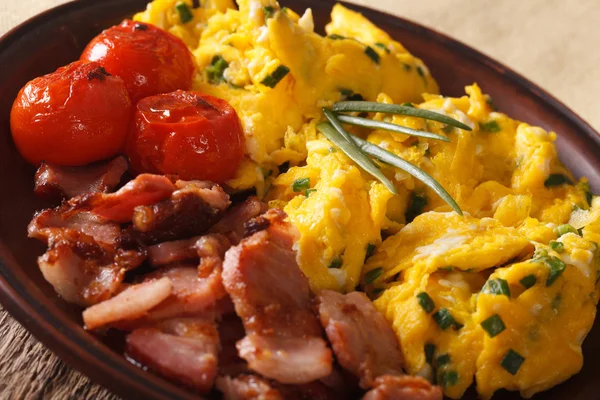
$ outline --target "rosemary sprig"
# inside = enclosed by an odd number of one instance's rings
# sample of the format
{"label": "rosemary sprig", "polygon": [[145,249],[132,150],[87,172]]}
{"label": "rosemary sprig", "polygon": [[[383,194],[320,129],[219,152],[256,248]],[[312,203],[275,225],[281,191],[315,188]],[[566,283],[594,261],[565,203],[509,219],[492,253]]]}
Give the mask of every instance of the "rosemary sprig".
{"label": "rosemary sprig", "polygon": [[355,162],[363,169],[382,182],[390,192],[397,195],[397,190],[391,181],[383,174],[366,154],[360,150],[352,139],[352,135],[345,131],[341,124],[334,114],[329,110],[323,110],[329,122],[320,123],[317,127],[323,134],[337,146],[351,159]]}
{"label": "rosemary sprig", "polygon": [[399,125],[381,121],[375,121],[370,119],[346,115],[337,115],[337,117],[341,122],[362,127],[374,129],[379,129],[413,136],[426,138],[448,142],[451,142],[447,137],[433,133],[413,129]]}
{"label": "rosemary sprig", "polygon": [[375,112],[396,114],[417,117],[440,122],[449,125],[457,127],[464,130],[471,131],[472,128],[461,122],[442,114],[428,110],[399,105],[373,102],[359,101],[342,101],[334,104],[333,107],[333,111],[338,112]]}

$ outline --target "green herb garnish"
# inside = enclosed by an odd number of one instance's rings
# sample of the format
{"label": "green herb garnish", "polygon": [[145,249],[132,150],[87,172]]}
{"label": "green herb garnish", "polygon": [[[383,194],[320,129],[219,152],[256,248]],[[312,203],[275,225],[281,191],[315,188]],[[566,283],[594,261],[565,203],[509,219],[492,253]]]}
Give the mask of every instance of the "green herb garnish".
{"label": "green herb garnish", "polygon": [[546,286],[551,286],[556,280],[562,274],[566,268],[566,264],[562,260],[557,257],[546,257],[544,260],[545,264],[550,268],[550,272],[548,277],[546,281]]}
{"label": "green herb garnish", "polygon": [[527,289],[531,288],[532,287],[536,284],[537,280],[536,276],[532,274],[531,274],[524,277],[519,281],[524,288]]}
{"label": "green herb garnish", "polygon": [[307,197],[307,198],[313,193],[317,191],[318,190],[313,188],[311,189],[307,189],[305,192],[305,197]]}
{"label": "green herb garnish", "polygon": [[375,43],[374,45],[382,49],[388,54],[390,54],[390,50],[389,49],[385,44],[381,43],[377,42],[379,43]]}
{"label": "green herb garnish", "polygon": [[338,269],[342,267],[343,263],[343,261],[341,257],[335,257],[330,263],[328,267],[328,268],[333,269]]}
{"label": "green herb garnish", "polygon": [[510,289],[507,281],[501,278],[496,279],[488,280],[484,286],[481,292],[487,294],[502,295],[506,295],[509,299],[511,296]]}
{"label": "green herb garnish", "polygon": [[376,245],[371,243],[369,243],[366,248],[366,250],[365,261],[371,257],[374,253],[376,249]]}
{"label": "green herb garnish", "polygon": [[442,387],[445,388],[456,385],[458,381],[458,375],[456,371],[445,371],[440,374],[439,381]]}
{"label": "green herb garnish", "polygon": [[223,75],[225,70],[229,65],[227,61],[220,55],[213,56],[210,66],[206,70],[208,81],[213,84],[218,84],[224,80]]}
{"label": "green herb garnish", "polygon": [[506,354],[501,361],[501,366],[508,372],[512,375],[516,374],[525,360],[525,358],[515,351],[510,349]]}
{"label": "green herb garnish", "polygon": [[338,112],[376,112],[403,115],[426,119],[444,123],[466,130],[471,131],[471,128],[463,123],[445,115],[428,110],[400,105],[373,102],[359,101],[344,101],[335,103],[333,107],[333,111]]}
{"label": "green herb garnish", "polygon": [[480,323],[481,327],[488,333],[488,335],[492,338],[496,336],[506,329],[502,319],[498,314],[495,314]]}
{"label": "green herb garnish", "polygon": [[559,254],[564,252],[564,245],[562,242],[554,241],[554,240],[549,242],[549,247],[556,252],[559,253]]}
{"label": "green herb garnish", "polygon": [[560,225],[556,228],[558,236],[560,237],[568,233],[573,233],[578,234],[577,230],[572,226],[568,224],[563,224],[561,225]]}
{"label": "green herb garnish", "polygon": [[480,131],[488,133],[496,133],[501,131],[501,127],[499,125],[497,121],[493,120],[488,122],[482,123],[479,124],[480,128]]}
{"label": "green herb garnish", "polygon": [[377,64],[379,64],[380,58],[379,54],[371,47],[369,46],[368,45],[365,49],[365,54],[370,58]]}
{"label": "green herb garnish", "polygon": [[265,21],[265,23],[267,19],[272,18],[275,13],[275,9],[271,6],[263,6],[262,9],[264,15]]}
{"label": "green herb garnish", "polygon": [[426,138],[448,142],[450,142],[450,140],[444,136],[425,131],[421,131],[388,122],[371,120],[372,119],[358,117],[347,115],[338,115],[338,118],[341,122],[372,129],[377,129],[400,133],[412,136]]}
{"label": "green herb garnish", "polygon": [[383,268],[379,267],[369,271],[365,274],[365,282],[367,285],[371,284],[380,277],[383,273]]}
{"label": "green herb garnish", "polygon": [[294,192],[301,192],[309,188],[310,186],[310,178],[306,177],[308,178],[301,178],[297,179],[293,182],[292,187]]}
{"label": "green herb garnish", "polygon": [[405,218],[407,223],[411,222],[419,215],[423,213],[423,209],[428,205],[428,201],[426,196],[417,194],[414,191],[411,195],[410,202],[405,213]]}
{"label": "green herb garnish", "polygon": [[343,36],[338,34],[333,34],[326,36],[330,39],[335,40],[343,40],[347,38]]}
{"label": "green herb garnish", "polygon": [[451,326],[457,326],[457,322],[451,314],[448,309],[442,308],[435,312],[432,316],[434,320],[443,331]]}
{"label": "green herb garnish", "polygon": [[435,351],[436,347],[434,344],[430,343],[426,343],[424,347],[424,349],[426,360],[427,363],[432,364]]}
{"label": "green herb garnish", "polygon": [[179,15],[181,22],[181,23],[185,24],[193,19],[193,14],[186,3],[184,2],[179,2],[175,4],[175,8]]}
{"label": "green herb garnish", "polygon": [[431,313],[434,310],[435,306],[433,299],[425,292],[421,292],[416,296],[420,305],[427,314]]}
{"label": "green herb garnish", "polygon": [[442,366],[450,363],[451,359],[451,358],[449,354],[442,354],[436,358],[436,363],[438,366]]}
{"label": "green herb garnish", "polygon": [[545,187],[550,187],[559,186],[565,184],[573,184],[572,180],[568,177],[562,174],[550,174],[549,176],[544,182]]}
{"label": "green herb garnish", "polygon": [[276,70],[269,75],[264,78],[261,82],[264,85],[268,87],[273,88],[290,72],[289,68],[283,65],[279,65]]}

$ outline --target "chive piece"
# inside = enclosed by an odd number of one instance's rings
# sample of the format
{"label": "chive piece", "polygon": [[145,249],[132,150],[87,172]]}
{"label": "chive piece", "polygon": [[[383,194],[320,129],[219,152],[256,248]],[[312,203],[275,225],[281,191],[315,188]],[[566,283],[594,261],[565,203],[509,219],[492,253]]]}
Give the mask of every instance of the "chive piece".
{"label": "chive piece", "polygon": [[549,187],[559,186],[565,184],[573,184],[572,180],[568,177],[562,174],[550,174],[548,178],[544,181],[544,186],[548,188]]}
{"label": "chive piece", "polygon": [[442,114],[428,110],[412,107],[408,107],[400,105],[361,101],[344,101],[342,102],[338,102],[333,105],[333,110],[337,112],[376,112],[396,114],[417,117],[440,122],[454,126],[469,131],[473,130],[468,125]]}
{"label": "chive piece", "polygon": [[577,232],[579,236],[583,236],[583,227],[580,228],[579,229],[578,227]]}
{"label": "chive piece", "polygon": [[454,268],[453,266],[448,266],[446,267],[442,267],[438,269],[441,271],[447,272],[451,272],[455,269]]}
{"label": "chive piece", "polygon": [[265,21],[265,22],[270,18],[272,18],[275,12],[275,9],[271,6],[263,6],[262,9],[264,15]]}
{"label": "chive piece", "polygon": [[375,43],[374,45],[382,49],[388,54],[390,54],[390,50],[389,49],[385,44],[378,42],[379,43]]}
{"label": "chive piece", "polygon": [[328,267],[328,268],[333,269],[338,269],[342,267],[343,263],[343,261],[341,257],[335,257],[330,263]]}
{"label": "chive piece", "polygon": [[187,4],[185,2],[181,1],[181,2],[176,3],[175,7],[177,12],[178,12],[181,22],[181,23],[185,24],[193,19],[193,15]]}
{"label": "chive piece", "polygon": [[441,197],[456,213],[462,216],[463,214],[459,206],[449,193],[432,177],[424,171],[409,162],[382,148],[352,135],[352,140],[366,153],[381,161],[401,169],[419,180]]}
{"label": "chive piece", "polygon": [[501,366],[508,372],[512,375],[516,374],[525,360],[525,358],[515,351],[510,349],[505,355],[501,361]]}
{"label": "chive piece", "polygon": [[481,327],[488,333],[491,339],[496,336],[502,332],[506,328],[502,319],[498,314],[495,314],[480,323]]}
{"label": "chive piece", "polygon": [[401,104],[403,105],[401,106],[415,108],[415,106],[410,102],[406,102]]}
{"label": "chive piece", "polygon": [[544,260],[546,265],[550,268],[550,272],[548,277],[546,281],[546,287],[551,286],[556,280],[562,274],[566,268],[566,264],[562,260],[557,257],[548,257]]}
{"label": "chive piece", "polygon": [[444,371],[440,376],[439,381],[442,387],[445,388],[456,385],[458,381],[458,375],[456,371]]}
{"label": "chive piece", "polygon": [[343,36],[338,34],[333,34],[326,36],[330,39],[335,40],[343,40],[347,38]]}
{"label": "chive piece", "polygon": [[435,308],[435,304],[433,300],[426,292],[421,292],[416,296],[420,305],[427,314],[431,313],[434,309]]}
{"label": "chive piece", "polygon": [[351,96],[354,92],[352,90],[348,89],[341,88],[340,91],[341,95],[346,97]]}
{"label": "chive piece", "polygon": [[428,364],[432,364],[435,351],[435,345],[431,343],[426,343],[424,347],[424,349],[426,361]]}
{"label": "chive piece", "polygon": [[376,248],[376,245],[371,243],[369,243],[366,248],[366,250],[365,261],[371,257],[374,253]]}
{"label": "chive piece", "polygon": [[494,120],[483,123],[479,123],[480,129],[480,131],[488,133],[496,133],[501,131],[501,127],[499,125],[497,121]]}
{"label": "chive piece", "polygon": [[338,119],[342,122],[353,125],[374,129],[379,129],[414,136],[450,142],[450,140],[444,136],[424,131],[417,130],[388,122],[371,120],[372,119],[358,117],[347,115],[338,115]]}
{"label": "chive piece", "polygon": [[550,248],[560,254],[564,252],[564,245],[562,242],[554,241],[555,240],[549,242],[549,244]]}
{"label": "chive piece", "polygon": [[382,182],[390,192],[397,195],[397,190],[391,181],[374,165],[372,161],[355,141],[353,141],[353,137],[345,130],[337,118],[331,111],[324,109],[325,115],[330,123],[320,123],[317,127],[322,133],[336,145],[351,159],[355,162],[363,169]]}
{"label": "chive piece", "polygon": [[377,64],[379,64],[380,58],[379,54],[371,47],[369,46],[368,45],[365,49],[365,54],[370,58]]}
{"label": "chive piece", "polygon": [[213,84],[218,84],[224,80],[223,75],[225,70],[229,65],[227,61],[220,55],[217,55],[212,58],[211,64],[206,70],[208,81]]}
{"label": "chive piece", "polygon": [[589,206],[591,206],[593,198],[593,194],[591,191],[591,189],[588,182],[581,182],[579,185],[582,190],[583,190],[585,194],[586,200]]}
{"label": "chive piece", "polygon": [[531,288],[532,287],[536,284],[537,280],[536,276],[532,274],[531,274],[524,277],[519,281],[524,288],[527,289]]}
{"label": "chive piece", "polygon": [[556,229],[557,229],[558,236],[560,237],[568,233],[573,233],[577,234],[578,233],[576,229],[572,226],[568,224],[561,224],[563,225],[559,225]]}
{"label": "chive piece", "polygon": [[442,129],[443,132],[447,134],[453,133],[455,129],[455,127],[450,125],[445,125]]}
{"label": "chive piece", "polygon": [[442,308],[433,314],[433,318],[434,320],[442,330],[444,330],[451,326],[458,324],[447,308]]}
{"label": "chive piece", "polygon": [[411,71],[412,67],[410,64],[408,64],[404,63],[403,66],[404,70],[408,72]]}
{"label": "chive piece", "polygon": [[313,193],[317,191],[318,190],[313,188],[311,189],[307,189],[305,192],[305,197],[307,197],[307,198]]}
{"label": "chive piece", "polygon": [[450,363],[451,359],[449,354],[445,354],[441,355],[436,358],[436,362],[438,366],[442,366],[447,364]]}
{"label": "chive piece", "polygon": [[407,223],[411,222],[419,215],[423,213],[423,210],[428,203],[427,196],[417,194],[413,192],[411,195],[410,203],[405,213],[405,218]]}
{"label": "chive piece", "polygon": [[506,295],[509,299],[511,297],[510,289],[506,280],[499,278],[496,279],[488,280],[482,289],[482,293],[498,295]]}
{"label": "chive piece", "polygon": [[304,190],[308,189],[310,186],[310,178],[306,177],[308,178],[304,178],[296,179],[293,183],[292,187],[294,192],[301,192]]}
{"label": "chive piece", "polygon": [[264,85],[268,87],[273,88],[290,72],[289,68],[283,65],[279,65],[276,70],[269,75],[264,78],[261,82]]}
{"label": "chive piece", "polygon": [[383,273],[384,272],[382,267],[379,267],[369,271],[365,274],[365,282],[367,285],[371,284],[380,277]]}
{"label": "chive piece", "polygon": [[487,100],[486,98],[486,103],[491,107],[493,111],[498,111],[498,107],[494,104],[492,97],[488,95]]}

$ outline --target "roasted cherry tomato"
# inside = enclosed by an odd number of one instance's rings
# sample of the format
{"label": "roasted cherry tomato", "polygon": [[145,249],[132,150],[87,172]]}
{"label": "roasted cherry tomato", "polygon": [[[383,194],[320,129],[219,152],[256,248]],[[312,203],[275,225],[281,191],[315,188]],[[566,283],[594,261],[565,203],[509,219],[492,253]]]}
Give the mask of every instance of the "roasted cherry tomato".
{"label": "roasted cherry tomato", "polygon": [[209,180],[221,183],[233,177],[243,157],[244,138],[240,122],[236,112],[226,101],[207,95],[195,92],[178,91],[170,93],[149,97],[138,102],[126,148],[134,172],[139,173],[147,172],[178,175],[182,180]]}
{"label": "roasted cherry tomato", "polygon": [[110,73],[120,77],[125,81],[131,98],[134,104],[142,98],[162,93],[167,93],[180,89],[187,90],[191,89],[193,74],[195,69],[192,54],[182,40],[168,32],[148,24],[125,20],[122,24],[105,30],[91,41],[83,52],[81,59],[98,62]]}
{"label": "roasted cherry tomato", "polygon": [[132,113],[132,105],[125,85],[122,79],[108,74],[100,64],[81,61],[77,61],[59,69],[55,72],[32,80],[21,89],[13,105],[10,120],[13,139],[22,156],[31,164],[38,165],[43,161],[65,166],[83,165],[111,157],[122,151],[125,142]]}

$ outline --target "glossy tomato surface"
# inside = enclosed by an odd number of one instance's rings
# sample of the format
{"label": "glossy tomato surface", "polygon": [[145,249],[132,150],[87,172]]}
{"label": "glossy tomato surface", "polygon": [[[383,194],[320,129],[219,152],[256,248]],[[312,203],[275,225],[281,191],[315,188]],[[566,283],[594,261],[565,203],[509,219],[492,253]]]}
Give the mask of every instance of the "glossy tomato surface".
{"label": "glossy tomato surface", "polygon": [[134,104],[142,98],[158,94],[171,92],[179,89],[190,90],[195,67],[191,53],[183,41],[166,31],[149,24],[125,20],[122,24],[110,28],[104,31],[91,41],[82,54],[81,59],[101,63],[109,73],[120,77],[125,81],[131,97]]}
{"label": "glossy tomato surface", "polygon": [[233,177],[243,157],[244,149],[244,138],[240,122],[236,112],[226,101],[207,95],[195,92],[177,91],[171,93],[149,97],[138,102],[127,145],[127,152],[134,172],[139,173],[147,172],[178,175],[181,179],[192,180],[209,180],[221,183]]}
{"label": "glossy tomato surface", "polygon": [[74,166],[83,165],[111,157],[122,151],[125,142],[132,113],[132,105],[125,85],[122,79],[108,74],[100,64],[81,61],[77,61],[59,69],[55,72],[35,79],[27,83],[20,91],[12,107],[10,119],[12,135],[15,143],[22,156],[31,164],[38,165],[43,161],[65,166]]}

